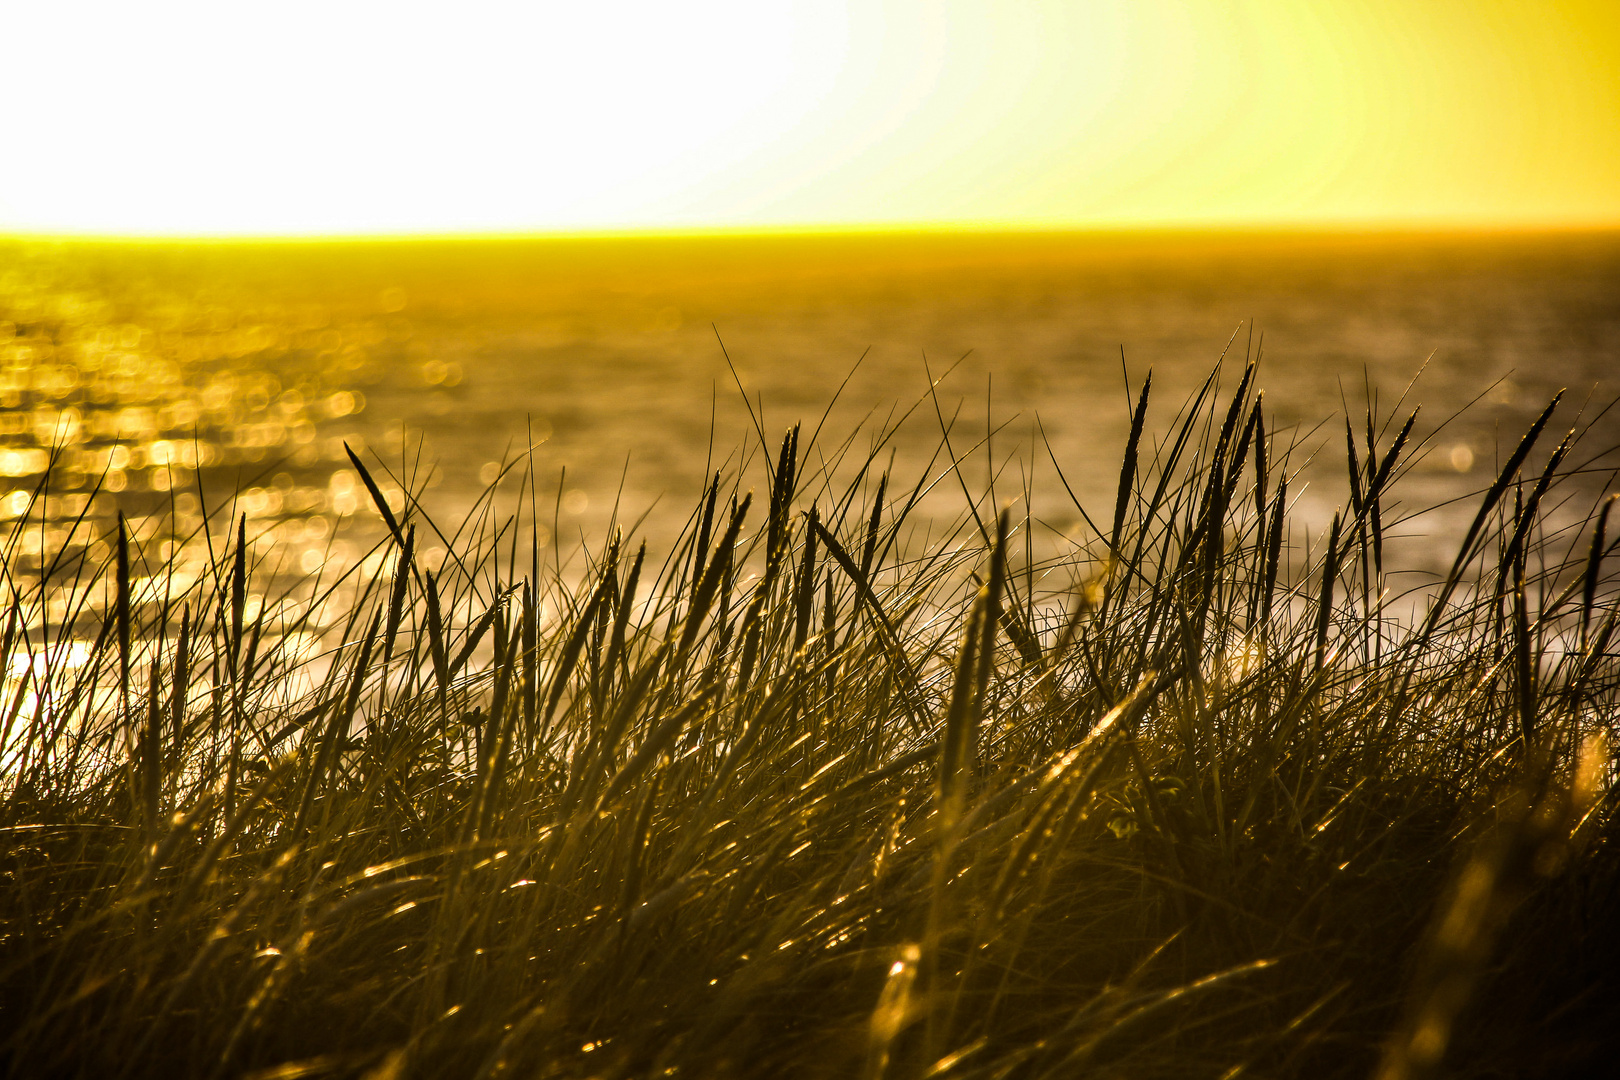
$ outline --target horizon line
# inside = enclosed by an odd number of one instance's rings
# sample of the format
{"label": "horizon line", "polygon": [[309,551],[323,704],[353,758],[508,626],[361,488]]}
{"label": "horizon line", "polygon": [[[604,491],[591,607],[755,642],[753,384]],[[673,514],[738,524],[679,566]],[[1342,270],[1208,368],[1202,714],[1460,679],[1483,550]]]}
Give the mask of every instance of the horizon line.
{"label": "horizon line", "polygon": [[778,223],[755,225],[633,226],[569,229],[445,230],[326,232],[214,232],[13,230],[0,226],[0,242],[143,244],[499,242],[530,241],[739,238],[848,237],[891,235],[934,236],[963,235],[1124,235],[1135,234],[1381,235],[1594,234],[1620,232],[1620,219],[1593,219],[1421,217],[1361,218],[1155,220],[1129,221],[1043,221],[976,219],[956,221]]}

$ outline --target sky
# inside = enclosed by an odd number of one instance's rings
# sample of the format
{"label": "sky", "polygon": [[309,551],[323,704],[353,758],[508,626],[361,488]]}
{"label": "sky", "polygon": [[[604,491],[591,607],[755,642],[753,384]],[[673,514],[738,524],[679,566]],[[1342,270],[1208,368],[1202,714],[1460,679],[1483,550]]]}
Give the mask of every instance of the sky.
{"label": "sky", "polygon": [[740,2],[297,0],[0,1],[0,233],[223,236],[516,233],[726,228],[921,227],[1093,227],[1203,225],[1620,225],[1620,3],[1615,0],[747,0]]}

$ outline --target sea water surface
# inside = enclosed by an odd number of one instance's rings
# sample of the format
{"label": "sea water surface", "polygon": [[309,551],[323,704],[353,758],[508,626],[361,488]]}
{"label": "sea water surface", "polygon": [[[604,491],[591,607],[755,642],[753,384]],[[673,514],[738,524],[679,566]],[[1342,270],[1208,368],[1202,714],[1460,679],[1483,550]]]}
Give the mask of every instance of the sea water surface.
{"label": "sea water surface", "polygon": [[[1084,544],[1091,537],[1067,490],[1088,507],[1111,509],[1131,394],[1153,370],[1149,435],[1166,433],[1177,408],[1225,353],[1224,386],[1233,387],[1246,359],[1256,359],[1271,423],[1313,463],[1301,492],[1301,521],[1318,524],[1344,501],[1344,415],[1361,430],[1370,400],[1381,420],[1421,404],[1422,457],[1404,483],[1407,508],[1479,489],[1554,392],[1568,388],[1555,431],[1596,421],[1578,456],[1601,489],[1620,427],[1602,408],[1620,389],[1620,233],[1118,233],[745,235],[339,243],[109,243],[0,241],[0,516],[14,568],[64,546],[102,556],[115,511],[125,512],[156,555],[221,507],[247,512],[253,537],[295,574],[358,558],[379,528],[343,451],[346,442],[371,460],[393,500],[408,486],[441,521],[455,522],[506,461],[530,448],[549,533],[598,541],[614,510],[655,539],[684,522],[709,471],[729,471],[796,420],[819,430],[813,461],[864,460],[881,432],[911,411],[878,455],[908,487],[925,474],[947,428],[970,486],[986,486],[995,465],[1002,497],[1030,484],[1043,534]],[[1403,527],[1420,543],[1456,528],[1458,511],[1440,511]],[[941,484],[929,511],[960,507],[961,488]],[[48,464],[51,500],[44,521],[30,508]]]}

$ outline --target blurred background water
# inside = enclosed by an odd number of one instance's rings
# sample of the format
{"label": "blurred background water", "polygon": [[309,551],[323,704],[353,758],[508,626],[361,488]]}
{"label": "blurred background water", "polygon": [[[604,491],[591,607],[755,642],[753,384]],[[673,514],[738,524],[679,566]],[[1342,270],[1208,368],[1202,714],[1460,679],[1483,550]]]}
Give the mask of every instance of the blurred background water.
{"label": "blurred background water", "polygon": [[[1127,421],[1127,391],[1152,367],[1156,392],[1148,430],[1160,432],[1227,346],[1233,386],[1245,356],[1258,356],[1268,410],[1317,457],[1302,520],[1319,523],[1344,499],[1342,417],[1347,406],[1360,431],[1370,386],[1384,415],[1422,369],[1406,405],[1421,404],[1428,452],[1405,486],[1409,507],[1477,489],[1555,390],[1570,388],[1556,431],[1597,416],[1620,375],[1620,234],[1188,234],[1143,232],[1110,234],[886,234],[278,244],[0,242],[0,522],[12,533],[54,452],[49,519],[13,538],[13,570],[65,544],[103,555],[112,513],[121,508],[162,557],[171,524],[183,535],[233,495],[264,551],[279,551],[284,571],[304,572],[358,558],[378,528],[344,455],[343,442],[380,457],[445,522],[467,511],[501,462],[533,443],[543,502],[563,540],[599,536],[615,503],[656,537],[688,514],[707,470],[736,467],[738,447],[757,439],[736,380],[754,400],[769,440],[798,419],[813,427],[853,368],[814,453],[830,457],[845,438],[860,459],[889,411],[923,402],[882,451],[909,486],[940,445],[940,423],[927,392],[931,371],[959,454],[997,430],[966,470],[981,485],[997,460],[1005,495],[1032,475],[1046,535],[1088,538],[1050,459],[1097,518],[1110,512]],[[1613,417],[1602,416],[1581,460],[1620,441]],[[1441,512],[1406,527],[1421,542],[1455,525]],[[1594,462],[1593,485],[1605,483],[1610,456]]]}

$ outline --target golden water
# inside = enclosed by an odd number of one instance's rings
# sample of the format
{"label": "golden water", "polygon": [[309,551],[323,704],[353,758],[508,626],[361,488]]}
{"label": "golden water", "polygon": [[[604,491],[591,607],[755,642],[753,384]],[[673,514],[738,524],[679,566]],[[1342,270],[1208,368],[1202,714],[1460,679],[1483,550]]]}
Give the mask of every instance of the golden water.
{"label": "golden water", "polygon": [[[1435,434],[1407,493],[1427,500],[1487,483],[1491,463],[1557,388],[1570,386],[1572,403],[1614,395],[1620,370],[1620,237],[1615,234],[1356,235],[1143,234],[750,236],[292,244],[104,244],[0,241],[0,523],[12,534],[53,454],[49,519],[11,537],[14,568],[44,549],[104,544],[112,512],[122,508],[163,555],[160,520],[188,531],[233,496],[267,549],[287,553],[295,572],[358,556],[368,531],[338,529],[339,519],[366,510],[342,443],[377,454],[443,518],[454,521],[502,458],[535,441],[538,472],[564,537],[600,530],[616,497],[631,518],[650,507],[653,532],[685,517],[706,470],[723,466],[754,431],[735,379],[761,404],[768,439],[797,419],[813,426],[863,352],[815,451],[827,455],[874,409],[852,446],[863,457],[876,421],[919,400],[932,371],[958,454],[998,429],[967,470],[980,483],[997,459],[1008,494],[1033,469],[1040,513],[1055,535],[1085,533],[1035,434],[1037,418],[1072,487],[1090,505],[1109,507],[1127,418],[1122,356],[1133,385],[1153,366],[1159,430],[1229,342],[1235,359],[1258,354],[1269,408],[1322,455],[1323,477],[1306,495],[1305,513],[1322,515],[1342,498],[1343,419],[1334,419],[1347,403],[1359,426],[1369,384],[1386,413],[1427,360],[1408,404],[1424,404],[1424,435],[1480,395],[1476,405]],[[941,442],[934,402],[926,400],[889,444],[909,484]],[[1590,446],[1617,441],[1606,418]]]}

